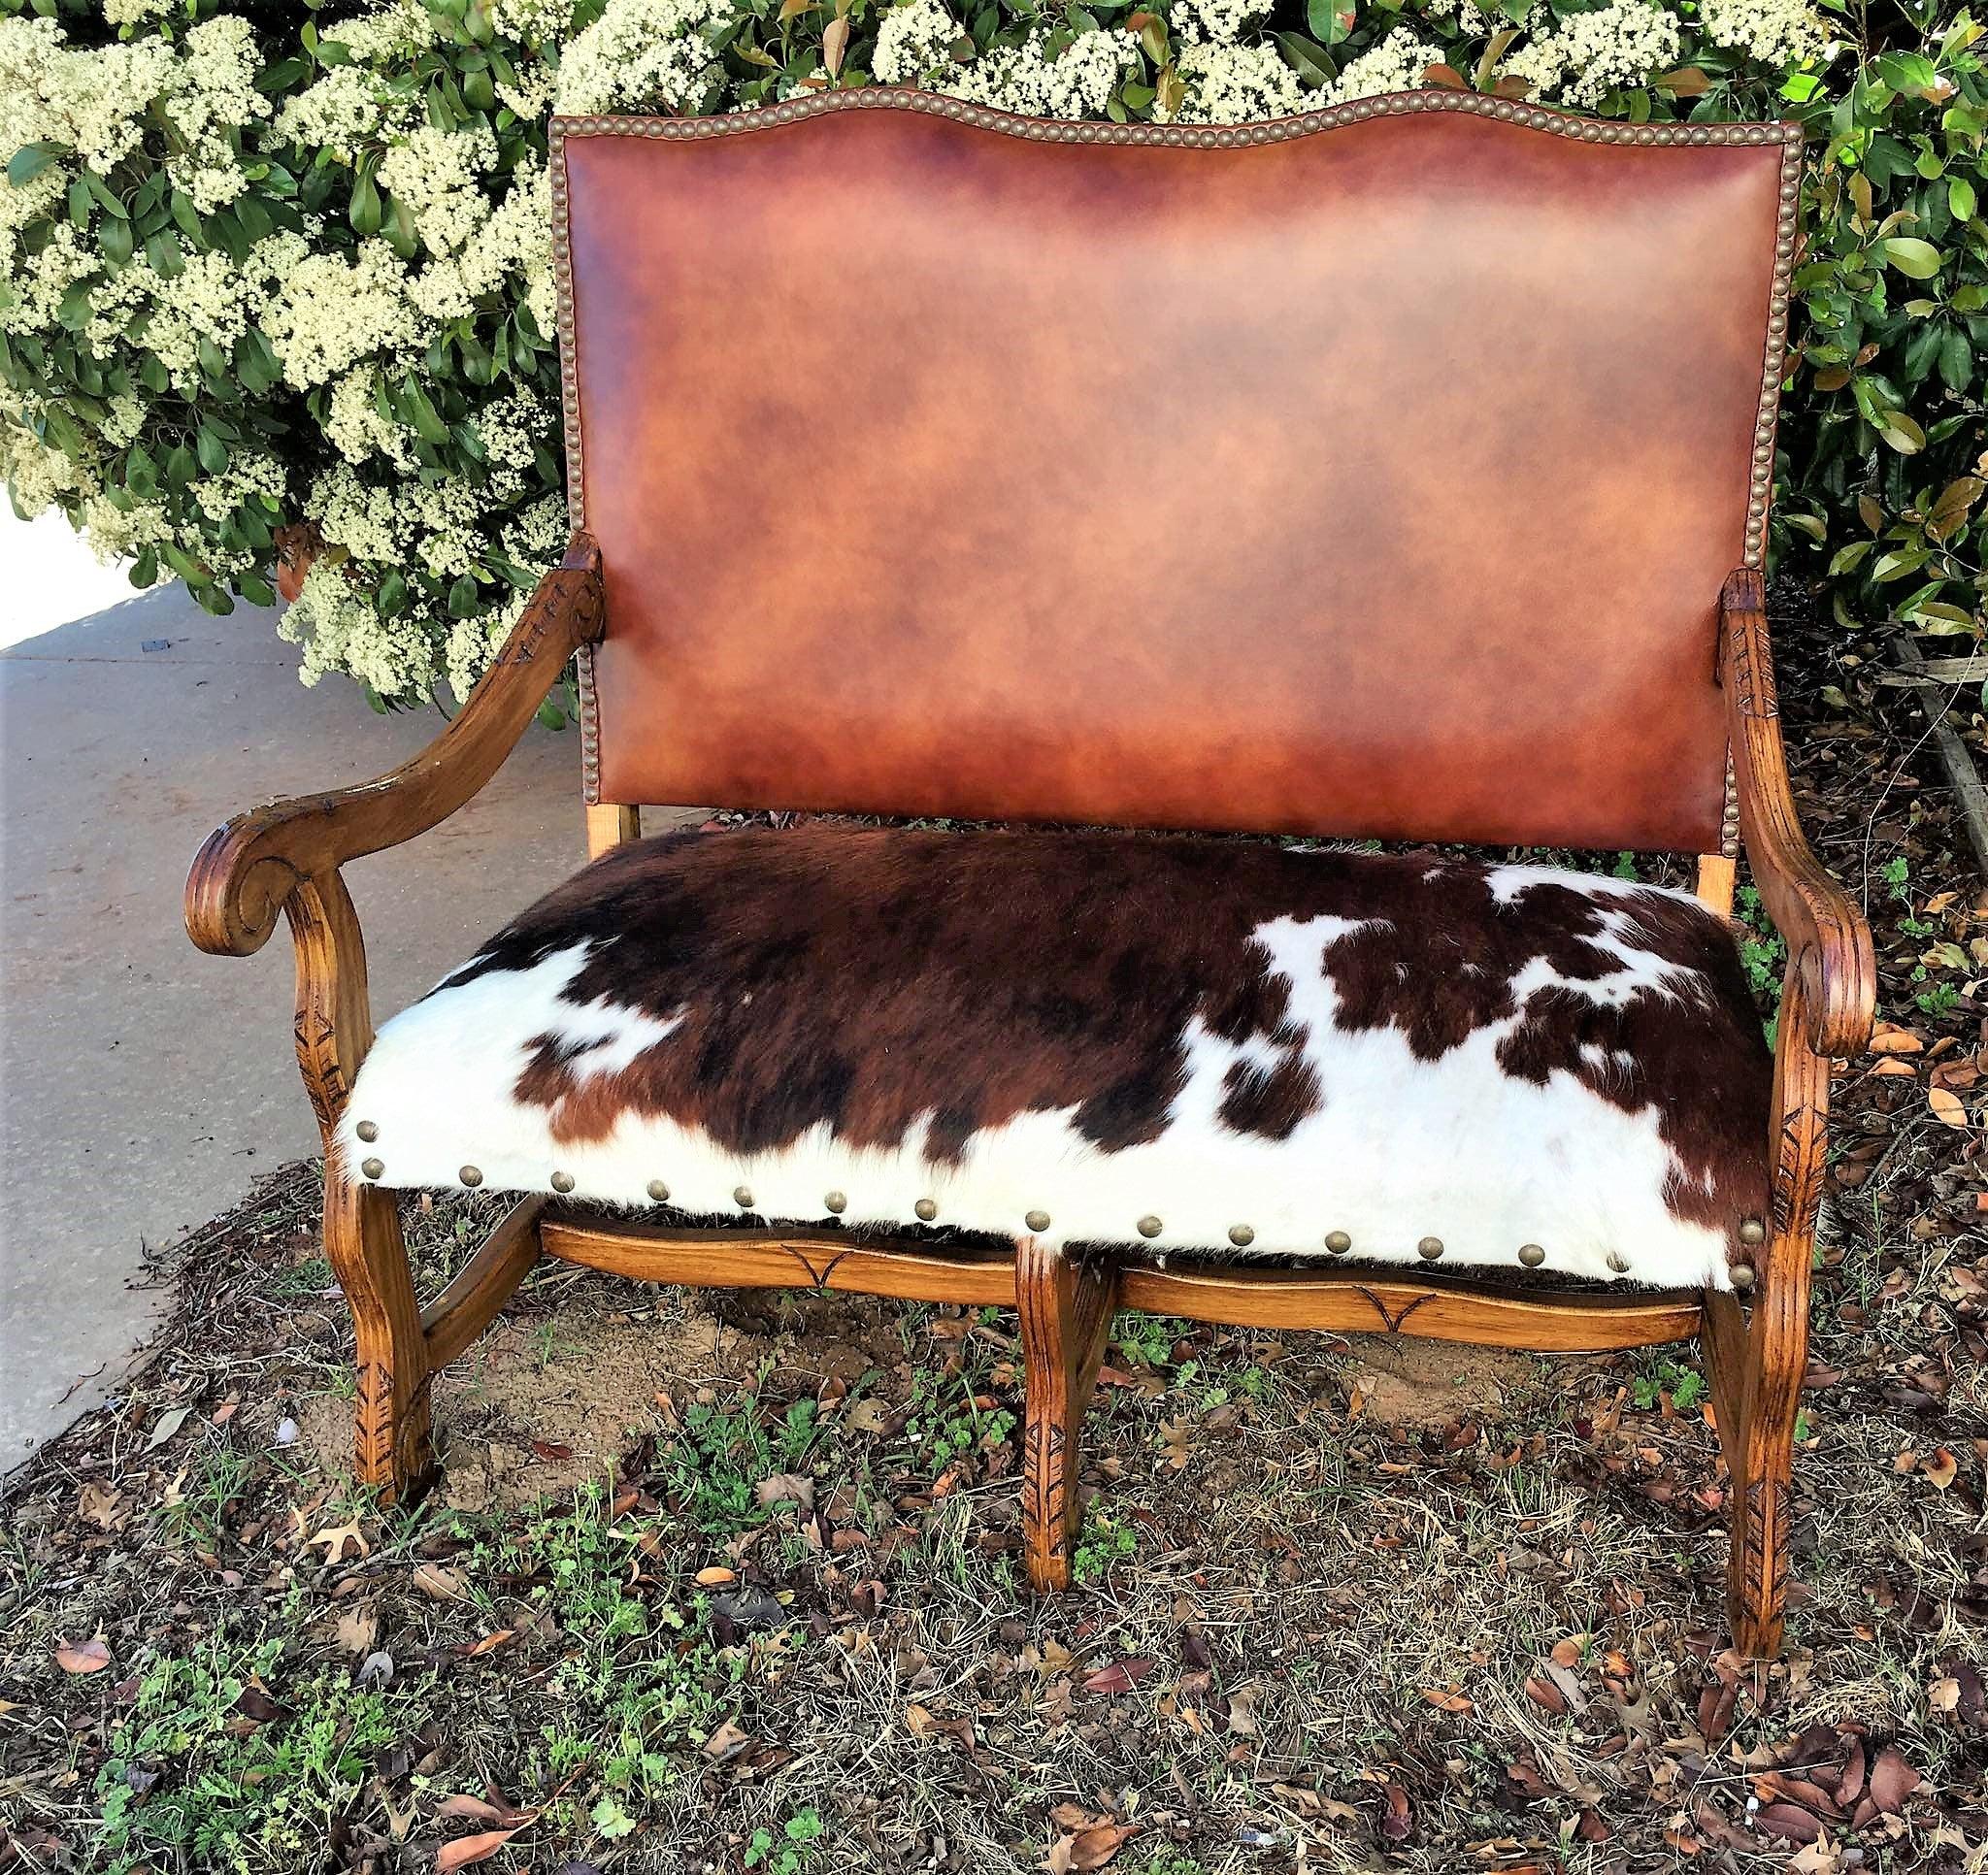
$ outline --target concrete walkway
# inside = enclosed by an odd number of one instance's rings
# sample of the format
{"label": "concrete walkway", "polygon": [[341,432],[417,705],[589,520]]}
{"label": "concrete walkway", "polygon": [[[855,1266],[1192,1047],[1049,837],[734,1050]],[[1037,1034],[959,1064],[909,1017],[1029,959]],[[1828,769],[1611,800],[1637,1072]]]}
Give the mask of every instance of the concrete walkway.
{"label": "concrete walkway", "polygon": [[[298,653],[276,639],[273,614],[243,607],[225,620],[207,616],[177,586],[155,590],[0,652],[0,1473],[103,1398],[155,1319],[157,1297],[134,1290],[144,1245],[161,1245],[235,1202],[258,1174],[316,1148],[315,1129],[293,1067],[290,942],[281,931],[253,960],[211,958],[193,949],[181,925],[181,895],[188,863],[206,833],[233,812],[275,797],[366,778],[414,752],[441,725],[429,710],[381,719],[342,680],[306,691],[296,680]],[[375,1013],[381,1018],[426,988],[472,944],[584,860],[577,735],[534,728],[490,789],[432,835],[349,868],[348,881],[368,935]]]}

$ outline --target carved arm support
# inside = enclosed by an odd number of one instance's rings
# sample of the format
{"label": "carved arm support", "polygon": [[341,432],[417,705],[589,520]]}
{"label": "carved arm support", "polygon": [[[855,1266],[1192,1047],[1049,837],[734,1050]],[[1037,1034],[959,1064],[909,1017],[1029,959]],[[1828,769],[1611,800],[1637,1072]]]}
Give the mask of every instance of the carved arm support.
{"label": "carved arm support", "polygon": [[1872,1028],[1876,976],[1871,933],[1859,907],[1811,852],[1801,831],[1788,779],[1759,572],[1743,569],[1728,576],[1721,598],[1721,676],[1726,694],[1740,832],[1755,882],[1770,917],[1788,944],[1790,983],[1799,983],[1802,994],[1784,1003],[1784,1018],[1796,1027],[1801,1043],[1823,1057],[1847,1057],[1863,1050]]}
{"label": "carved arm support", "polygon": [[215,954],[248,955],[263,946],[291,895],[307,881],[327,879],[347,861],[401,843],[435,826],[474,796],[497,772],[579,647],[599,641],[605,614],[598,550],[588,536],[576,534],[561,565],[544,577],[498,655],[453,721],[426,749],[387,774],[356,786],[269,805],[239,815],[210,837],[195,859],[186,886],[184,919],[193,943]]}

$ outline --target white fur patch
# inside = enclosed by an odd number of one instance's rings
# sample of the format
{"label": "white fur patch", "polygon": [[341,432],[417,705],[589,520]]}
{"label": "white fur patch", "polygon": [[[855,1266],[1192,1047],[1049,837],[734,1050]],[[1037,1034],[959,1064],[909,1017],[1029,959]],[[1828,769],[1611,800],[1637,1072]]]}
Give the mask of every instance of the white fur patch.
{"label": "white fur patch", "polygon": [[[1606,1006],[1643,997],[1684,1001],[1703,994],[1694,973],[1637,946],[1632,920],[1608,901],[1635,888],[1534,867],[1493,872],[1501,903],[1547,880],[1602,901],[1603,931],[1587,940],[1621,967],[1610,976],[1569,979],[1536,957],[1513,983],[1514,1015],[1477,1029],[1435,1060],[1418,1059],[1398,1027],[1340,1028],[1338,992],[1323,960],[1328,942],[1362,926],[1334,916],[1270,918],[1253,933],[1291,986],[1288,1013],[1324,1098],[1284,1138],[1237,1130],[1219,1118],[1228,1071],[1240,1058],[1267,1070],[1287,1057],[1282,1043],[1225,1041],[1193,1017],[1184,1037],[1188,1070],[1157,1139],[1103,1151],[1074,1126],[1076,1107],[1031,1112],[975,1133],[958,1164],[933,1163],[923,1150],[930,1113],[893,1149],[853,1148],[818,1124],[779,1150],[743,1157],[670,1120],[624,1109],[608,1138],[557,1146],[548,1109],[514,1098],[519,1076],[547,1036],[570,1052],[576,1077],[617,1070],[668,1040],[681,1017],[562,1000],[592,946],[578,942],[524,970],[490,970],[435,993],[381,1028],[337,1135],[348,1168],[377,1158],[383,1186],[452,1187],[470,1165],[487,1189],[548,1192],[555,1172],[572,1177],[576,1197],[653,1209],[650,1182],[667,1185],[672,1209],[739,1217],[742,1186],[757,1217],[793,1222],[824,1219],[827,1193],[846,1194],[845,1225],[908,1227],[930,1199],[940,1224],[1011,1236],[1029,1234],[1028,1214],[1047,1212],[1050,1242],[1117,1241],[1153,1253],[1229,1247],[1232,1227],[1248,1227],[1250,1253],[1327,1259],[1326,1234],[1346,1232],[1354,1260],[1420,1266],[1419,1240],[1441,1238],[1444,1265],[1515,1268],[1520,1245],[1541,1244],[1550,1270],[1618,1281],[1610,1254],[1627,1262],[1627,1280],[1670,1287],[1728,1286],[1724,1234],[1673,1214],[1665,1183],[1684,1171],[1660,1134],[1657,1109],[1611,1104],[1563,1070],[1536,1085],[1500,1066],[1498,1046],[1522,1021],[1527,998],[1553,991]],[[1628,1074],[1636,1064],[1590,1050],[1588,1066]],[[1156,1237],[1138,1231],[1147,1217],[1162,1220]]]}

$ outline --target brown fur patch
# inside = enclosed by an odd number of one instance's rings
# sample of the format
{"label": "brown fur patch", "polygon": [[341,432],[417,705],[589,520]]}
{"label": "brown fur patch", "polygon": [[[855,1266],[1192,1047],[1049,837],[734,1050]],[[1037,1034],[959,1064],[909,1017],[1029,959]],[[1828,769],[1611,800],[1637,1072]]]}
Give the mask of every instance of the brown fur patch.
{"label": "brown fur patch", "polygon": [[1770,1061],[1729,931],[1692,902],[1651,890],[1596,898],[1574,873],[1498,900],[1486,866],[1408,856],[1289,851],[1269,844],[1106,834],[972,834],[812,827],[670,836],[622,847],[543,900],[448,982],[528,966],[584,940],[595,945],[565,997],[628,1006],[679,1026],[616,1072],[575,1073],[583,1051],[543,1036],[515,1090],[520,1101],[549,1108],[555,1139],[600,1140],[627,1108],[695,1127],[741,1155],[779,1148],[818,1123],[853,1146],[894,1147],[927,1114],[931,1153],[955,1162],[976,1134],[1032,1110],[1075,1109],[1077,1130],[1103,1152],[1161,1138],[1183,1080],[1192,1021],[1253,1054],[1228,1074],[1218,1119],[1232,1130],[1280,1140],[1335,1095],[1305,1055],[1288,983],[1252,932],[1271,919],[1332,915],[1362,924],[1324,945],[1343,1031],[1394,1027],[1430,1062],[1515,1013],[1514,987],[1535,959],[1569,980],[1601,982],[1623,968],[1597,940],[1609,914],[1625,917],[1627,940],[1692,973],[1688,992],[1601,1003],[1560,988],[1533,992],[1497,1060],[1512,1077],[1540,1084],[1561,1071],[1625,1111],[1656,1107],[1664,1138],[1685,1168],[1666,1200],[1679,1215],[1728,1231],[1764,1208]]}

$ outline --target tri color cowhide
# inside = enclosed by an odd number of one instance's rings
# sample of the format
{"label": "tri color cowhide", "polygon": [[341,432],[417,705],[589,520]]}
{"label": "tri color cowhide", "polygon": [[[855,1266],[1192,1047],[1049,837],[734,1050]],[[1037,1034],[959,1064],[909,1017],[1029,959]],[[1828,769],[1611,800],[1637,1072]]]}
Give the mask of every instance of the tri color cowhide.
{"label": "tri color cowhide", "polygon": [[339,1133],[347,1164],[391,1187],[481,1184],[707,1214],[893,1228],[932,1222],[978,1233],[1327,1259],[1346,1238],[1352,1259],[1416,1263],[1436,1238],[1444,1263],[1514,1267],[1535,1244],[1551,1270],[1673,1286],[1726,1285],[1741,1224],[1765,1213],[1771,1062],[1729,930],[1686,894],[1537,867],[1289,849],[1242,841],[1079,833],[963,834],[813,826],[669,836],[617,848],[527,911],[378,1036]]}

